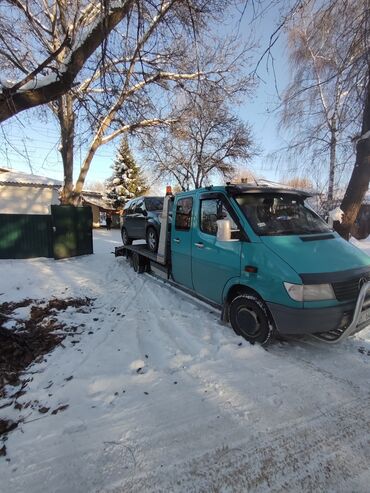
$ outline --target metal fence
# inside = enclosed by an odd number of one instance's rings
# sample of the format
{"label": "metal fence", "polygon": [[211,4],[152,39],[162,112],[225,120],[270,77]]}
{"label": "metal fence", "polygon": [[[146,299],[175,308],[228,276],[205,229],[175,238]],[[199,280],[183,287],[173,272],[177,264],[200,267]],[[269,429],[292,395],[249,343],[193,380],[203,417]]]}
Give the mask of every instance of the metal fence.
{"label": "metal fence", "polygon": [[17,214],[0,214],[0,259],[22,259],[38,257],[52,257],[58,259],[93,253],[92,230],[92,212],[90,207],[56,206],[51,206],[51,215]]}

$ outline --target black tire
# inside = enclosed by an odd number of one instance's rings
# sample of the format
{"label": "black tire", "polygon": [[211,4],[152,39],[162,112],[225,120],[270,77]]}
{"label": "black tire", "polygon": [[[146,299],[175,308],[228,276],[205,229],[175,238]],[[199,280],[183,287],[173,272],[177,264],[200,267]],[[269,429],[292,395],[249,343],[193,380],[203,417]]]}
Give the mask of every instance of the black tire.
{"label": "black tire", "polygon": [[126,228],[123,227],[121,230],[121,234],[122,242],[124,246],[129,245],[131,245],[133,240],[130,238],[129,237]]}
{"label": "black tire", "polygon": [[146,236],[146,240],[148,247],[151,252],[156,253],[158,249],[158,242],[159,244],[158,238],[158,234],[154,227],[150,227],[147,229]]}
{"label": "black tire", "polygon": [[145,258],[140,255],[136,252],[133,252],[133,253],[131,257],[131,264],[135,272],[139,273],[140,274],[145,272],[147,268],[147,262]]}
{"label": "black tire", "polygon": [[229,309],[230,322],[236,334],[240,335],[251,343],[257,342],[264,345],[272,341],[274,333],[274,326],[272,321],[269,316],[266,306],[258,297],[247,294],[242,294],[237,296],[231,301]]}

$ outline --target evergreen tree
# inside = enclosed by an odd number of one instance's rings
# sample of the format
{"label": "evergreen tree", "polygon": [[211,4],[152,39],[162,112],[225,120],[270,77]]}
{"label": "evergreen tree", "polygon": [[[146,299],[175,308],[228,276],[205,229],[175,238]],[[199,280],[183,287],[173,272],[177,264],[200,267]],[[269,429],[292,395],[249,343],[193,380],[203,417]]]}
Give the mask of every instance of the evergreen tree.
{"label": "evergreen tree", "polygon": [[123,138],[118,149],[117,156],[113,165],[113,174],[110,179],[107,180],[107,198],[112,201],[114,208],[122,208],[125,202],[135,197],[143,195],[148,191],[149,187],[139,167],[136,163],[131,152],[126,138]]}

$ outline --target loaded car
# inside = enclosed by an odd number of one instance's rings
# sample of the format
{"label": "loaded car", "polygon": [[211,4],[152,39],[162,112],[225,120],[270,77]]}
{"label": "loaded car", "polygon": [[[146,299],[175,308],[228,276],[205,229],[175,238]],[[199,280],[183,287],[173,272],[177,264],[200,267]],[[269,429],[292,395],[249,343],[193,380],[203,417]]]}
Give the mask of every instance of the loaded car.
{"label": "loaded car", "polygon": [[156,252],[158,248],[158,243],[160,228],[160,218],[163,207],[163,197],[138,197],[127,202],[124,208],[121,223],[121,234],[123,245],[131,245],[133,240],[140,239],[145,239],[149,248],[152,252]]}

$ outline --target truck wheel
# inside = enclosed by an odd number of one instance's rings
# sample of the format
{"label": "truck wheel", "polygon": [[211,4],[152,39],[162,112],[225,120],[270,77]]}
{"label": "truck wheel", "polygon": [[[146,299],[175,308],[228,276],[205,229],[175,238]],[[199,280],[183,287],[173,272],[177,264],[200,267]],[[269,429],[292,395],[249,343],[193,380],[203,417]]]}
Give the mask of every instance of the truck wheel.
{"label": "truck wheel", "polygon": [[131,264],[135,272],[136,272],[140,274],[146,271],[147,265],[146,259],[140,255],[136,252],[133,252],[132,256],[131,257]]}
{"label": "truck wheel", "polygon": [[146,241],[149,248],[151,252],[156,253],[158,249],[158,236],[157,232],[153,227],[149,227],[147,230],[146,235]]}
{"label": "truck wheel", "polygon": [[243,337],[248,341],[252,343],[257,342],[261,344],[266,344],[271,341],[274,331],[274,327],[271,321],[264,303],[257,297],[246,294],[243,294],[236,297],[231,301],[229,311],[231,325],[235,332]]}
{"label": "truck wheel", "polygon": [[131,245],[133,240],[129,238],[126,228],[123,227],[121,230],[121,234],[122,242],[124,246],[129,245]]}

